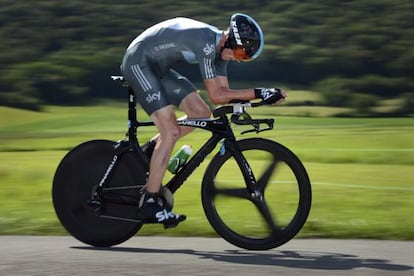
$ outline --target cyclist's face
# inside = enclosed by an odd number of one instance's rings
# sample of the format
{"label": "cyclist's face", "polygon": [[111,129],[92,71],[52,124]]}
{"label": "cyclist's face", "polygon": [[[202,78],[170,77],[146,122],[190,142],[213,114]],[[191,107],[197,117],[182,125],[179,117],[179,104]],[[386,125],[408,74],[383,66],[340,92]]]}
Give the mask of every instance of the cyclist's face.
{"label": "cyclist's face", "polygon": [[222,60],[229,61],[237,61],[237,60],[234,55],[233,50],[232,50],[228,48],[224,48],[221,53],[221,56]]}
{"label": "cyclist's face", "polygon": [[247,56],[243,49],[237,49],[233,50],[229,48],[226,44],[226,42],[229,36],[229,32],[227,29],[227,31],[223,33],[222,37],[218,45],[218,49],[221,49],[221,59],[227,61],[245,61]]}

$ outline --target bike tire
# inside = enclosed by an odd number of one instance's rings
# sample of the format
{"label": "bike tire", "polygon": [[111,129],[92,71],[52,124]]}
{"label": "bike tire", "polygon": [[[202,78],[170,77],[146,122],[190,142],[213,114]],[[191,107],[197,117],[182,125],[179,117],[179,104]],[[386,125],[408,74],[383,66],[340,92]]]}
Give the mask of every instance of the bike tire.
{"label": "bike tire", "polygon": [[[56,171],[53,181],[52,195],[55,211],[61,223],[70,234],[84,243],[99,247],[105,247],[114,245],[124,242],[137,233],[143,224],[133,221],[105,218],[99,216],[96,211],[96,207],[89,205],[93,187],[99,183],[106,172],[115,155],[115,142],[106,140],[92,140],[79,145],[69,152],[61,161]],[[139,162],[134,152],[126,152],[121,156],[104,186],[110,191],[104,193],[116,192],[122,196],[139,200],[140,184],[145,184],[146,171],[139,166]],[[138,211],[138,206],[115,203],[104,203],[101,212],[114,217],[134,217]]]}
{"label": "bike tire", "polygon": [[263,196],[263,202],[255,200],[246,189],[245,180],[240,169],[243,165],[237,163],[230,150],[222,151],[214,156],[206,169],[202,184],[202,203],[205,214],[210,224],[219,235],[230,243],[239,247],[250,250],[265,250],[277,247],[289,241],[301,230],[310,212],[312,195],[309,177],[303,165],[296,155],[284,146],[276,142],[261,138],[252,138],[238,141],[238,146],[251,167]]}

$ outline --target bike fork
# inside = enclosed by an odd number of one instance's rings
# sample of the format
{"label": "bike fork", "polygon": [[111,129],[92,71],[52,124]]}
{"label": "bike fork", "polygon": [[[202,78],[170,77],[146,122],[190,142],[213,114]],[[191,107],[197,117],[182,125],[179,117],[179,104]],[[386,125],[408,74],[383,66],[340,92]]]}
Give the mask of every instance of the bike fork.
{"label": "bike fork", "polygon": [[230,149],[243,175],[245,181],[246,187],[249,193],[253,199],[263,200],[263,195],[261,191],[259,191],[256,179],[254,174],[246,158],[245,158],[236,142],[234,141],[225,140],[220,151],[223,155],[225,152],[225,148]]}

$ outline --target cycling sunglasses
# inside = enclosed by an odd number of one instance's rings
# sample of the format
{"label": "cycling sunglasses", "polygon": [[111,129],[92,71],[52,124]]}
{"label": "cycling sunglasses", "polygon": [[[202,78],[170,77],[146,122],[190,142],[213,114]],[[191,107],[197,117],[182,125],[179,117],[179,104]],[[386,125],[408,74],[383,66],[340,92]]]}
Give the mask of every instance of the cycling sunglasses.
{"label": "cycling sunglasses", "polygon": [[234,57],[238,60],[242,60],[247,61],[251,59],[251,57],[248,52],[247,52],[245,48],[241,47],[236,47],[231,51],[233,51]]}

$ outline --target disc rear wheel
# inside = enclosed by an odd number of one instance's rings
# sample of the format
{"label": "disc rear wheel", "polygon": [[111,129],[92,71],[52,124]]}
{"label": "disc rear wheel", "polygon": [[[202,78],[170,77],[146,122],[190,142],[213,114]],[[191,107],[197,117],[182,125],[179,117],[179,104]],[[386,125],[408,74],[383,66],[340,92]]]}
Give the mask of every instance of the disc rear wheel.
{"label": "disc rear wheel", "polygon": [[[130,238],[141,228],[142,224],[133,220],[137,213],[139,196],[142,187],[145,183],[146,172],[140,164],[138,159],[134,152],[128,152],[115,157],[115,142],[104,140],[94,140],[79,145],[67,154],[60,163],[54,176],[52,193],[54,208],[59,219],[67,231],[76,238],[85,243],[95,246],[110,246],[121,243]],[[90,201],[93,189],[103,178],[114,158],[117,164],[107,176],[104,189],[102,206],[91,206]],[[121,217],[125,219],[115,219]]]}

